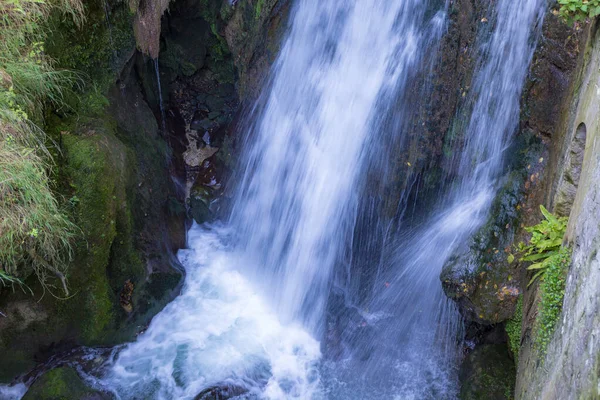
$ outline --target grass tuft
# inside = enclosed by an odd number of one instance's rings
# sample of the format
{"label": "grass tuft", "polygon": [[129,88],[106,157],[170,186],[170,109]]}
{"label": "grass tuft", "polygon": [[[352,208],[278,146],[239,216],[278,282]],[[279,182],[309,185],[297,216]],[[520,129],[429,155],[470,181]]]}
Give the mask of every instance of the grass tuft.
{"label": "grass tuft", "polygon": [[71,17],[77,25],[83,23],[83,3],[79,0],[11,0],[0,2],[0,284],[5,285],[20,283],[33,272],[37,275],[44,289],[52,291],[54,287],[49,277],[57,277],[62,288],[67,295],[66,268],[72,252],[70,243],[76,231],[75,227],[62,210],[52,190],[49,174],[52,162],[47,145],[48,141],[43,130],[43,111],[46,105],[61,107],[65,90],[71,90],[79,78],[72,72],[55,70],[52,61],[45,53],[44,40],[46,36],[45,23],[52,11],[57,10]]}

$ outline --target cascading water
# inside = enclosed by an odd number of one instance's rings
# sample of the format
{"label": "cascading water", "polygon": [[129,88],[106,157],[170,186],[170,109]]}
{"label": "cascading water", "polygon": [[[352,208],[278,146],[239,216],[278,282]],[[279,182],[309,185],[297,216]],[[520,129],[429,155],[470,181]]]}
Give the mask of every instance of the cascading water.
{"label": "cascading water", "polygon": [[242,250],[254,280],[269,297],[284,322],[299,321],[313,333],[322,332],[324,307],[328,294],[330,275],[351,232],[350,223],[355,212],[356,180],[373,144],[372,140],[380,122],[382,113],[406,84],[406,79],[416,66],[431,39],[428,25],[423,20],[428,3],[420,1],[366,1],[343,3],[332,1],[301,1],[298,6],[289,38],[274,69],[275,76],[264,111],[249,138],[254,142],[248,154],[243,182],[230,220],[240,238]]}
{"label": "cascading water", "polygon": [[163,100],[161,82],[160,75],[159,62],[157,57],[153,61],[154,68],[156,79],[158,95],[159,104],[159,108],[161,120],[161,129],[162,127],[161,133],[165,134],[166,130],[166,117]]}
{"label": "cascading water", "polygon": [[[358,310],[350,304],[327,304],[332,275],[351,236],[357,213],[358,184],[362,168],[378,155],[373,142],[378,130],[386,129],[381,117],[404,91],[409,78],[442,32],[443,18],[427,9],[433,6],[421,0],[367,0],[344,2],[337,0],[297,0],[289,34],[276,63],[264,105],[248,135],[242,182],[228,226],[194,226],[188,236],[190,248],[179,253],[188,276],[181,294],[159,314],[139,340],[124,347],[97,377],[89,376],[91,382],[123,399],[188,399],[222,390],[239,398],[364,399],[452,398],[456,392],[454,370],[460,319],[454,307],[442,294],[438,275],[444,262],[484,222],[502,166],[502,154],[516,125],[520,91],[533,48],[531,28],[541,16],[544,0],[499,0],[494,32],[485,46],[484,57],[474,85],[475,104],[460,161],[460,178],[439,205],[439,211],[421,228],[393,236],[383,248],[384,267],[379,272],[367,305]],[[338,357],[323,360],[319,342],[326,330],[326,308],[334,307],[356,311],[346,319]]]}
{"label": "cascading water", "polygon": [[[190,233],[191,249],[180,253],[188,274],[182,295],[157,316],[145,334],[121,352],[103,382],[122,397],[191,398],[207,387],[225,384],[271,398],[316,398],[326,396],[319,377],[320,347],[316,337],[324,331],[324,309],[328,294],[330,276],[350,231],[355,212],[356,180],[373,144],[370,140],[379,125],[382,113],[405,87],[406,81],[433,40],[440,35],[441,16],[436,14],[430,22],[425,19],[427,4],[419,0],[388,1],[376,0],[353,2],[303,0],[296,3],[289,35],[274,67],[270,90],[256,123],[248,135],[243,182],[232,213],[230,229],[194,227]],[[229,240],[227,230],[236,233]]]}
{"label": "cascading water", "polygon": [[[535,45],[535,27],[540,26],[545,9],[545,0],[530,0],[519,2],[500,0],[496,6],[492,20],[495,26],[490,37],[482,46],[481,64],[473,83],[474,106],[458,161],[459,167],[458,179],[439,203],[438,210],[419,228],[400,233],[388,243],[383,270],[377,278],[370,301],[362,305],[361,317],[370,323],[358,327],[347,324],[340,336],[345,339],[348,363],[342,366],[337,362],[331,366],[334,386],[343,377],[335,392],[342,398],[357,398],[356,394],[364,391],[358,398],[455,398],[456,369],[461,331],[460,317],[456,308],[444,295],[440,285],[439,276],[444,265],[457,249],[466,245],[473,234],[485,222],[502,173],[504,153],[518,124],[520,94]],[[374,397],[372,387],[384,388]],[[345,298],[352,298],[352,293],[346,293]]]}

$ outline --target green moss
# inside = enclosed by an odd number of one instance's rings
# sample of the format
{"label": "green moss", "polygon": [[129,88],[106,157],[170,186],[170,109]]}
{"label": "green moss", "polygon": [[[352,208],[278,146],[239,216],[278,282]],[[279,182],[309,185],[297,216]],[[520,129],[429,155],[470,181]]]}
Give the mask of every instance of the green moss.
{"label": "green moss", "polygon": [[118,312],[118,294],[126,280],[137,281],[143,274],[143,266],[133,244],[132,199],[131,175],[135,170],[135,157],[114,134],[115,124],[107,115],[102,119],[91,119],[75,129],[80,135],[70,133],[62,135],[65,158],[62,172],[68,188],[63,189],[78,200],[73,206],[74,217],[83,234],[83,238],[78,242],[72,273],[69,278],[77,292],[74,300],[65,302],[60,308],[65,315],[77,315],[74,319],[80,330],[83,342],[87,344],[102,343],[107,340]]}
{"label": "green moss", "polygon": [[82,380],[72,368],[64,367],[51,370],[47,372],[35,381],[23,398],[23,400],[66,400],[81,399],[89,397],[97,398],[101,399],[106,398],[102,393],[93,390],[86,386]]}
{"label": "green moss", "polygon": [[264,0],[257,0],[257,2],[255,8],[255,18],[258,19],[260,18],[263,6],[264,6]]}
{"label": "green moss", "polygon": [[535,341],[537,349],[544,355],[548,345],[551,340],[562,311],[562,306],[564,297],[567,269],[571,262],[571,250],[563,246],[557,254],[553,256],[544,274],[540,285],[541,299],[538,308],[538,314],[535,324],[536,328]]}
{"label": "green moss", "polygon": [[[84,234],[86,240],[79,243],[75,263],[78,267],[73,272],[76,286],[86,290],[78,294],[84,305],[80,322],[84,340],[91,343],[99,341],[103,331],[107,329],[113,317],[111,290],[106,272],[109,263],[111,246],[117,234],[115,222],[118,208],[117,187],[124,180],[120,171],[125,167],[124,150],[120,144],[106,132],[86,132],[86,136],[64,135],[63,142],[65,146],[67,158],[66,169],[74,195],[80,199],[75,210],[76,220]],[[69,304],[69,308],[76,306]]]}
{"label": "green moss", "polygon": [[516,308],[514,317],[506,322],[505,329],[509,339],[508,342],[509,347],[514,357],[515,365],[518,365],[518,357],[520,348],[521,338],[521,330],[523,315],[523,296],[521,295],[518,300]]}
{"label": "green moss", "polygon": [[[76,71],[79,78],[71,91],[64,92],[67,106],[57,112],[62,116],[77,116],[71,121],[84,117],[102,117],[108,102],[105,96],[109,88],[114,82],[135,48],[135,42],[132,26],[132,15],[124,2],[117,2],[111,7],[103,0],[85,1],[85,25],[77,26],[72,20],[66,20],[56,13],[47,21],[49,33],[46,43],[46,51],[55,61],[58,68]],[[55,140],[59,136],[53,136]]]}
{"label": "green moss", "polygon": [[48,22],[51,33],[47,41],[47,51],[57,62],[60,67],[74,70],[84,73],[86,77],[85,82],[92,82],[105,88],[120,69],[125,60],[131,55],[131,50],[135,48],[135,41],[132,28],[132,15],[124,2],[117,2],[110,10],[105,9],[105,0],[92,0],[85,2],[85,13],[86,23],[79,28],[72,20],[66,20],[57,14],[53,15]]}
{"label": "green moss", "polygon": [[217,76],[218,81],[222,83],[234,83],[234,66],[231,54],[226,39],[218,33],[216,22],[211,22],[211,30],[212,36],[208,39],[209,51],[208,66]]}

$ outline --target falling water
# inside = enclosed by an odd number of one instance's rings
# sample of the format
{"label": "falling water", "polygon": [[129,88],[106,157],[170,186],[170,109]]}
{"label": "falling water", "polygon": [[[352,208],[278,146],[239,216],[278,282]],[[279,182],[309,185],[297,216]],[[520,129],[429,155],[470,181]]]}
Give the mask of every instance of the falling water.
{"label": "falling water", "polygon": [[159,102],[159,106],[161,117],[161,126],[163,135],[166,131],[166,116],[164,108],[162,93],[162,89],[161,84],[159,67],[158,58],[154,58],[153,61],[156,78],[157,84],[158,96]]}
{"label": "falling water", "polygon": [[[421,0],[365,0],[350,2],[335,0],[297,0],[288,35],[272,73],[272,81],[246,138],[241,184],[228,225],[194,226],[189,233],[190,248],[178,254],[187,274],[182,294],[157,315],[147,331],[117,354],[93,383],[123,399],[192,399],[200,393],[220,388],[243,398],[298,399],[394,399],[453,398],[456,393],[456,347],[461,323],[455,308],[442,294],[438,275],[444,262],[485,220],[502,166],[502,155],[516,126],[520,91],[533,48],[531,29],[541,17],[543,0],[499,0],[494,31],[484,48],[483,58],[474,83],[475,106],[462,150],[460,176],[454,188],[440,202],[438,211],[420,228],[392,235],[384,249],[383,263],[367,305],[353,305],[347,292],[338,303],[330,293],[332,277],[350,240],[358,211],[359,179],[370,160],[378,156],[376,142],[378,130],[386,129],[381,116],[395,111],[391,108],[443,30],[443,12],[429,13],[434,6]],[[320,341],[328,331],[326,313],[333,308],[340,326],[338,355],[323,357]],[[161,114],[164,122],[158,65],[155,59]]]}
{"label": "falling water", "polygon": [[[474,106],[459,158],[459,176],[455,184],[439,202],[438,209],[421,227],[400,233],[387,245],[383,270],[377,278],[371,300],[358,311],[359,317],[348,317],[348,310],[337,318],[345,323],[340,335],[348,361],[344,366],[337,362],[331,366],[331,384],[336,386],[336,394],[352,398],[362,391],[360,398],[373,398],[373,387],[386,388],[378,392],[379,398],[410,398],[425,399],[456,398],[456,367],[459,354],[457,344],[462,336],[460,318],[455,306],[442,293],[439,277],[443,266],[456,250],[466,245],[473,234],[485,222],[502,173],[504,153],[518,124],[520,95],[535,45],[535,27],[540,26],[545,9],[545,0],[528,0],[519,2],[500,0],[490,19],[495,25],[491,35],[482,45],[481,62],[473,83]],[[343,308],[352,311],[353,304],[345,304]],[[352,298],[347,292],[345,298]]]}
{"label": "falling water", "polygon": [[262,288],[284,322],[299,321],[314,334],[323,331],[323,315],[331,273],[349,236],[357,196],[356,181],[365,160],[372,151],[374,135],[381,121],[382,113],[405,87],[407,78],[412,73],[431,41],[430,25],[424,21],[424,12],[429,5],[421,1],[362,1],[352,4],[333,1],[300,1],[289,37],[274,68],[275,76],[263,114],[249,137],[252,142],[247,156],[245,172],[231,221],[239,235],[251,278]]}

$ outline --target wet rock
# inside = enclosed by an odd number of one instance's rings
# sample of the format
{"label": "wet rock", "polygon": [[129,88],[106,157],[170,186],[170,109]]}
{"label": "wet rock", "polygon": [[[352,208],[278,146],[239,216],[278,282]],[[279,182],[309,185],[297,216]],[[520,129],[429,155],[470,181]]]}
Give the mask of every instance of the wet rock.
{"label": "wet rock", "polygon": [[195,119],[191,122],[190,127],[190,129],[200,131],[206,131],[210,130],[215,127],[216,127],[216,124],[208,118],[203,118],[205,119],[198,119],[200,120]]}
{"label": "wet rock", "polygon": [[371,345],[363,345],[372,341],[368,339],[374,337],[374,327],[369,324],[356,307],[346,304],[344,291],[338,288],[333,288],[329,295],[327,307],[327,330],[325,339],[322,343],[322,351],[327,359],[339,360],[349,355],[346,352],[353,351],[352,357],[358,359],[365,360],[369,358],[371,354]]}
{"label": "wet rock", "polygon": [[200,185],[193,188],[191,191],[189,199],[190,214],[195,221],[200,224],[214,220],[214,215],[210,208],[211,204],[212,192],[209,188]]}
{"label": "wet rock", "polygon": [[218,385],[208,388],[204,390],[195,397],[194,400],[225,400],[234,398],[248,393],[248,389],[244,387],[237,385],[225,383],[225,384]]}
{"label": "wet rock", "polygon": [[470,353],[462,364],[459,374],[459,378],[461,383],[461,389],[459,395],[459,400],[509,400],[514,398],[514,384],[516,372],[513,360],[511,359],[506,345],[494,344],[490,344],[477,347],[474,351]]}
{"label": "wet rock", "polygon": [[215,111],[221,110],[224,106],[225,105],[225,101],[222,97],[212,96],[214,95],[209,95],[206,100],[206,104],[207,104],[209,109],[214,112]]}
{"label": "wet rock", "polygon": [[526,179],[521,171],[509,174],[505,179],[505,183],[494,201],[488,221],[474,236],[468,247],[459,251],[445,264],[440,277],[443,288],[447,296],[457,302],[462,315],[466,320],[482,324],[494,324],[512,318],[520,292],[520,275],[515,265],[508,262],[508,254],[513,251],[511,247],[520,214],[520,203],[523,198],[523,184]]}
{"label": "wet rock", "polygon": [[471,321],[486,325],[498,323],[510,319],[513,315],[520,292],[518,280],[510,275],[513,268],[508,265],[503,265],[504,260],[499,260],[495,266],[485,266],[481,268],[470,251],[452,258],[445,266],[441,276],[443,288],[447,296],[457,302],[462,315],[467,321]]}
{"label": "wet rock", "polygon": [[159,60],[161,67],[170,69],[173,75],[172,80],[179,76],[192,76],[199,70],[204,67],[207,54],[207,40],[210,34],[210,28],[207,22],[200,18],[187,18],[177,15],[175,15],[170,18],[168,25],[162,34],[165,39],[165,45],[160,55]]}
{"label": "wet rock", "polygon": [[[265,0],[255,3],[248,1],[238,1],[226,14],[224,34],[229,48],[232,54],[239,77],[237,84],[241,100],[257,98],[271,65],[275,59],[287,25],[286,23],[291,2],[287,0]],[[260,8],[256,7],[260,4]]]}

